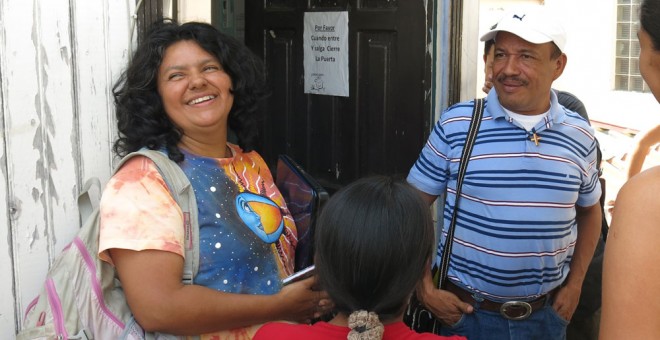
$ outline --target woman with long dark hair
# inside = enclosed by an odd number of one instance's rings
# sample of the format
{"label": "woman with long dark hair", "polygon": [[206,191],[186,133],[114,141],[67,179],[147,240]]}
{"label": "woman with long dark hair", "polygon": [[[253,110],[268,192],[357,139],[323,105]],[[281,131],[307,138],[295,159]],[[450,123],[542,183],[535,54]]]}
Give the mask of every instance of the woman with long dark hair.
{"label": "woman with long dark hair", "polygon": [[[418,334],[408,328],[402,321],[404,311],[415,287],[430,264],[435,238],[429,209],[415,189],[404,181],[385,177],[369,177],[352,183],[335,194],[326,204],[318,220],[315,235],[315,263],[319,283],[328,293],[335,304],[336,316],[328,322],[318,322],[313,325],[295,325],[280,323],[267,324],[258,331],[255,338],[264,340],[325,339],[377,340],[382,339],[440,339],[447,338],[427,333]],[[450,337],[456,339],[465,339],[462,337]]]}

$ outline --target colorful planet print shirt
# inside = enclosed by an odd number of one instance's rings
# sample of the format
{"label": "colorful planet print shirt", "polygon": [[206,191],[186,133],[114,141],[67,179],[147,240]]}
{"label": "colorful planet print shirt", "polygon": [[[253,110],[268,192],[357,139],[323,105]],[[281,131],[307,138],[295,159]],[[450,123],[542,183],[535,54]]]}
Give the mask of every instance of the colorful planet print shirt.
{"label": "colorful planet print shirt", "polygon": [[[275,294],[282,288],[280,279],[293,273],[297,232],[293,220],[265,162],[256,152],[243,153],[237,145],[228,144],[233,154],[230,158],[216,159],[195,155],[183,150],[186,159],[179,164],[191,182],[198,205],[200,232],[200,267],[193,283],[226,292],[250,294]],[[182,212],[170,194],[168,188],[153,162],[145,157],[137,157],[130,160],[113,176],[104,190],[101,202],[101,215],[99,257],[112,264],[107,249],[118,248],[136,250],[159,250],[172,252],[184,256],[184,233]]]}

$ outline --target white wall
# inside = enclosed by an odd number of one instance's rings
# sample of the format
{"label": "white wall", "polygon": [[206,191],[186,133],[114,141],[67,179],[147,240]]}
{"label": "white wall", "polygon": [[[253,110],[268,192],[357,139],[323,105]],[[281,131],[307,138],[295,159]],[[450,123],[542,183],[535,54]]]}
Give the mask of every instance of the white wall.
{"label": "white wall", "polygon": [[[461,50],[461,74],[462,78],[461,91],[461,101],[471,100],[476,97],[480,97],[484,94],[480,90],[483,83],[483,66],[480,70],[474,67],[480,62],[483,64],[482,58],[483,52],[483,45],[478,43],[480,36],[480,21],[481,17],[479,0],[465,0],[463,3],[463,17],[462,40],[463,42]],[[477,48],[481,45],[481,49]],[[475,91],[478,87],[479,91]]]}
{"label": "white wall", "polygon": [[111,88],[127,61],[130,20],[135,1],[81,0],[38,0],[30,1],[0,0],[0,155],[0,223],[4,225],[0,230],[0,334],[0,339],[13,339],[26,305],[37,295],[51,261],[72,238],[79,226],[76,202],[78,189],[87,177],[95,176],[106,182],[112,167],[111,144],[115,137]]}
{"label": "white wall", "polygon": [[547,2],[549,6],[561,7],[565,8],[570,7],[571,11],[562,11],[567,15],[566,26],[570,40],[567,53],[570,60],[564,75],[560,79],[557,86],[575,93],[585,102],[590,116],[597,120],[637,129],[644,129],[655,123],[660,121],[660,107],[651,93],[642,93],[622,91],[614,91],[614,62],[616,27],[616,0],[598,0],[580,1],[554,0]]}

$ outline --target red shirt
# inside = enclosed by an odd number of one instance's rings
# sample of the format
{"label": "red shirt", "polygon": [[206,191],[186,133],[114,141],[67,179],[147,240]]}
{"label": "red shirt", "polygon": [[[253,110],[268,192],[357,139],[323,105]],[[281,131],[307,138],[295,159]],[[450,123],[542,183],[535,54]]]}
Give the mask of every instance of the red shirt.
{"label": "red shirt", "polygon": [[[340,339],[345,340],[351,328],[333,325],[325,322],[318,322],[313,325],[297,324],[291,324],[279,322],[275,322],[266,324],[259,329],[252,340],[291,340],[302,339],[331,340]],[[458,340],[466,340],[466,338],[461,336],[454,336],[448,337],[440,336],[429,333],[417,333],[413,331],[402,322],[396,322],[384,326],[385,330],[383,340],[435,340],[439,339]]]}

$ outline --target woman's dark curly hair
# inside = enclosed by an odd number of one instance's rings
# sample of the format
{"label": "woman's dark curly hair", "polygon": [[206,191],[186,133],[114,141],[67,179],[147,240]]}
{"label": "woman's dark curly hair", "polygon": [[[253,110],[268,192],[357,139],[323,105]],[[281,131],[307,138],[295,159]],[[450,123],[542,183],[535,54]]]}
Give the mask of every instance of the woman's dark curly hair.
{"label": "woman's dark curly hair", "polygon": [[245,151],[253,150],[258,138],[258,122],[259,102],[266,96],[262,62],[245,46],[235,39],[218,31],[212,26],[206,23],[188,22],[180,25],[174,21],[167,19],[154,24],[146,37],[140,43],[127,68],[113,87],[119,137],[113,147],[114,152],[120,157],[144,147],[151,149],[165,148],[173,161],[180,162],[185,158],[177,146],[182,136],[182,132],[169,118],[164,110],[161,98],[157,89],[157,79],[158,71],[168,47],[180,41],[194,41],[207,52],[216,57],[232,81],[233,104],[228,117],[228,126],[237,135],[239,146]]}

